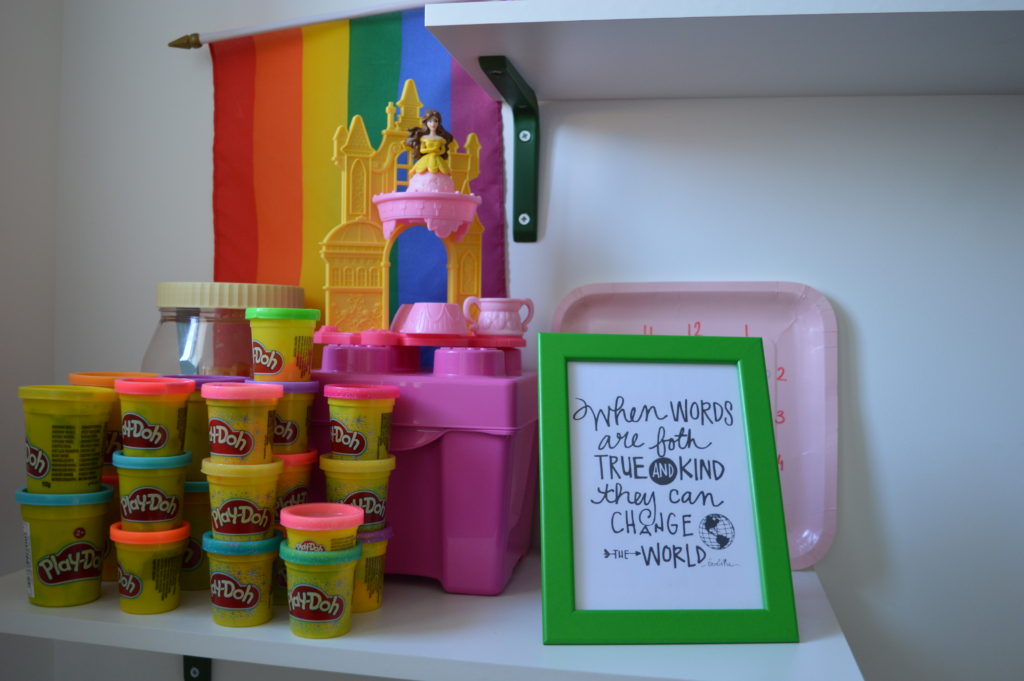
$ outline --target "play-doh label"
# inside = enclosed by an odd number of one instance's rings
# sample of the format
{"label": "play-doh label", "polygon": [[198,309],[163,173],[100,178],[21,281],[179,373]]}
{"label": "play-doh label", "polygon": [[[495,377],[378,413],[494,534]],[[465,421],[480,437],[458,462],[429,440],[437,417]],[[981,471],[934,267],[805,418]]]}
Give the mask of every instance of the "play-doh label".
{"label": "play-doh label", "polygon": [[230,424],[219,418],[211,418],[209,422],[209,449],[212,454],[223,456],[233,456],[240,457],[249,454],[254,446],[254,437],[249,431],[233,428]]}
{"label": "play-doh label", "polygon": [[318,623],[336,621],[340,618],[344,610],[344,600],[338,595],[328,595],[315,585],[301,584],[290,589],[288,596],[289,613],[292,618],[302,621]]}
{"label": "play-doh label", "polygon": [[307,539],[297,544],[294,548],[299,551],[320,552],[325,552],[326,548],[321,544],[313,540]]}
{"label": "play-doh label", "polygon": [[240,535],[263,534],[270,528],[271,515],[268,509],[259,506],[249,499],[232,499],[211,510],[211,523],[214,531],[225,534]]}
{"label": "play-doh label", "polygon": [[145,523],[172,520],[179,515],[181,501],[177,496],[169,495],[159,488],[144,486],[135,489],[120,498],[122,520]]}
{"label": "play-doh label", "polygon": [[181,570],[184,572],[192,571],[196,569],[201,565],[203,556],[203,550],[199,541],[190,536],[186,544],[182,562]]}
{"label": "play-doh label", "polygon": [[151,424],[141,415],[132,412],[128,412],[123,415],[122,422],[122,443],[124,447],[139,449],[159,449],[165,446],[168,440],[168,432],[165,426],[158,424]]}
{"label": "play-doh label", "polygon": [[284,366],[284,359],[281,353],[275,350],[268,350],[260,341],[252,340],[252,351],[253,372],[256,374],[263,374],[267,375],[278,374]]}
{"label": "play-doh label", "polygon": [[26,471],[29,476],[35,479],[41,479],[46,477],[50,471],[50,463],[49,456],[41,449],[32,445],[26,441]]}
{"label": "play-doh label", "polygon": [[36,562],[36,573],[40,582],[48,586],[54,586],[83,580],[100,579],[102,563],[102,553],[99,548],[88,542],[80,541],[65,546],[55,553],[43,556]]}
{"label": "play-doh label", "polygon": [[330,420],[330,431],[332,451],[336,453],[348,456],[357,456],[362,454],[366,450],[367,442],[366,436],[359,432],[354,430],[348,430],[345,425],[336,419]]}
{"label": "play-doh label", "polygon": [[299,430],[298,423],[281,418],[276,412],[271,412],[272,435],[272,444],[275,446],[284,446],[294,444],[298,438]]}
{"label": "play-doh label", "polygon": [[136,598],[140,595],[142,588],[142,581],[138,576],[123,569],[119,562],[118,565],[118,590],[121,597],[132,599]]}
{"label": "play-doh label", "polygon": [[212,604],[216,607],[232,610],[248,610],[254,608],[260,601],[260,590],[255,584],[242,584],[232,575],[221,572],[213,572],[211,576],[210,590]]}
{"label": "play-doh label", "polygon": [[386,514],[386,501],[375,492],[371,490],[360,490],[350,494],[344,499],[343,503],[353,505],[364,509],[364,524],[384,522]]}
{"label": "play-doh label", "polygon": [[308,495],[309,491],[307,485],[298,485],[288,490],[282,495],[278,497],[277,502],[278,510],[292,506],[303,504],[307,503]]}

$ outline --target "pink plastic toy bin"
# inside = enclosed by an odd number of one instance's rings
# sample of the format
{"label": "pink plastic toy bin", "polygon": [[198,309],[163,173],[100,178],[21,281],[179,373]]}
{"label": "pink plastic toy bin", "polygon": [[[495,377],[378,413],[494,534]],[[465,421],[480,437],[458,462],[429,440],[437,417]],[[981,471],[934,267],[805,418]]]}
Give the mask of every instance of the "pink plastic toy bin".
{"label": "pink plastic toy bin", "polygon": [[[397,464],[389,483],[387,518],[397,537],[388,545],[385,572],[436,578],[447,592],[496,596],[504,590],[517,563],[530,546],[536,493],[538,444],[537,374],[520,372],[519,349],[457,347],[436,349],[433,372],[391,373],[388,368],[403,366],[400,346],[353,346],[329,345],[324,348],[323,367],[312,375],[323,384],[342,383],[382,384],[398,386],[401,395],[396,401],[392,418],[391,449]],[[328,412],[325,397],[314,402],[312,442],[320,451],[329,451]]]}

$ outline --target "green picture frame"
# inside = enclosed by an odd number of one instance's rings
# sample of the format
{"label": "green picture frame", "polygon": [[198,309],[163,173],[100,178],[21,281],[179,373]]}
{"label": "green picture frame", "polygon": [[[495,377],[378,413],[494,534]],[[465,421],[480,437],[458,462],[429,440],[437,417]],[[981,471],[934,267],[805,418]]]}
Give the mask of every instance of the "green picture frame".
{"label": "green picture frame", "polygon": [[[547,644],[608,644],[796,642],[798,630],[762,341],[758,338],[733,338],[543,333],[538,336],[540,396],[540,478],[543,642]],[[640,513],[671,522],[631,525],[622,521]],[[741,547],[746,560],[723,559],[718,556]],[[618,450],[628,465],[611,466],[618,444],[633,450]],[[695,390],[728,397],[715,400],[686,392]],[[703,418],[683,423],[688,411],[694,416],[703,407]],[[663,438],[662,432],[677,432],[688,440]],[[721,508],[739,518],[721,522]],[[688,501],[686,506],[668,503],[668,496]],[[738,405],[727,395],[734,389]],[[615,477],[615,487],[603,480]],[[678,448],[668,454],[665,444]]]}

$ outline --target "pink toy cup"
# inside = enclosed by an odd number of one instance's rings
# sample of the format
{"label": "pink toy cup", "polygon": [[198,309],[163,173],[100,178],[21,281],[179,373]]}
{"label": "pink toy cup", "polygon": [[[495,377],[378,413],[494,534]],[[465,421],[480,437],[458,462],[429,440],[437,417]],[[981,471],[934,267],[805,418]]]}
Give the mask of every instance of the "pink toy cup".
{"label": "pink toy cup", "polygon": [[[510,336],[522,336],[526,331],[534,313],[533,303],[531,299],[497,298],[481,298],[474,296],[469,296],[463,303],[463,314],[470,323],[470,328],[476,335]],[[474,322],[471,311],[474,304],[480,310]],[[527,311],[525,319],[521,318],[521,310],[524,306]]]}

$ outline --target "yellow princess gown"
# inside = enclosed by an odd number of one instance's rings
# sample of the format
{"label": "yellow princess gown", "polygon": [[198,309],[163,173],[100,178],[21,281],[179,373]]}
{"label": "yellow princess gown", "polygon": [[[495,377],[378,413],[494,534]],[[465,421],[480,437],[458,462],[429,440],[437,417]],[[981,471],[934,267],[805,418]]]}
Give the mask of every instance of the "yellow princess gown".
{"label": "yellow princess gown", "polygon": [[447,149],[447,142],[442,138],[435,139],[421,138],[419,149],[421,156],[409,171],[411,175],[426,172],[435,173],[439,172],[450,176],[451,172],[447,159],[442,158]]}

